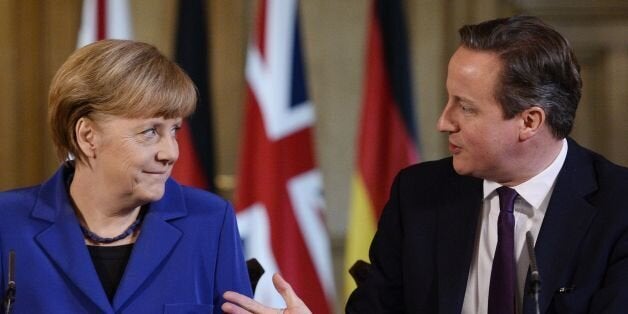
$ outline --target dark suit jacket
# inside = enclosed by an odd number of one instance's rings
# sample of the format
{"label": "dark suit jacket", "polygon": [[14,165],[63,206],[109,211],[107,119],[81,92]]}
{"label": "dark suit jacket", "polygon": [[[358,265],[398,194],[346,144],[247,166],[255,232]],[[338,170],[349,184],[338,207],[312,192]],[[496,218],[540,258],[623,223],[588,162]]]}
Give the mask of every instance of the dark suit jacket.
{"label": "dark suit jacket", "polygon": [[9,250],[14,250],[16,255],[15,281],[17,289],[14,313],[221,313],[222,293],[231,289],[251,296],[249,280],[241,249],[234,212],[226,201],[210,193],[181,186],[171,179],[167,180],[164,197],[160,200],[150,204],[142,223],[140,236],[135,244],[112,304],[108,300],[94,267],[70,202],[64,181],[68,171],[67,167],[62,167],[51,179],[40,186],[0,193],[0,286],[3,292],[7,285],[7,258]]}
{"label": "dark suit jacket", "polygon": [[[422,163],[405,169],[399,173],[393,185],[390,198],[382,214],[370,251],[372,267],[367,279],[353,292],[347,304],[346,313],[461,313],[470,265],[475,246],[476,231],[483,196],[481,179],[457,175],[453,169],[452,158],[438,161]],[[628,169],[615,165],[598,155],[569,140],[567,157],[557,179],[535,247],[541,280],[540,307],[542,313],[628,313]],[[524,313],[533,313],[534,305],[530,296],[524,298]]]}

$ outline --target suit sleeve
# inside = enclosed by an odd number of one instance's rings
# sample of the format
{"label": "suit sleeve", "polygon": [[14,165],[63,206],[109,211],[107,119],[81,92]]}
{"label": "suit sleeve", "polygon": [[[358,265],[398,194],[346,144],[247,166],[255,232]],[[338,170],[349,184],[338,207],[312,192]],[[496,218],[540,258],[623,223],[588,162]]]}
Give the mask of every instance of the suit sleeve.
{"label": "suit sleeve", "polygon": [[350,295],[346,308],[346,313],[375,313],[404,312],[402,272],[402,251],[403,233],[401,221],[400,198],[400,175],[398,175],[392,185],[390,197],[383,211],[378,224],[378,229],[371,244],[369,254],[372,265],[366,277]]}
{"label": "suit sleeve", "polygon": [[589,313],[624,313],[628,307],[628,230],[626,230],[619,239],[613,251],[602,286],[593,296]]}
{"label": "suit sleeve", "polygon": [[216,275],[214,309],[214,313],[222,313],[221,306],[225,301],[222,296],[225,291],[234,291],[252,297],[252,293],[247,269],[243,253],[236,219],[234,211],[230,204],[226,201],[226,207],[224,219],[220,235],[217,260]]}

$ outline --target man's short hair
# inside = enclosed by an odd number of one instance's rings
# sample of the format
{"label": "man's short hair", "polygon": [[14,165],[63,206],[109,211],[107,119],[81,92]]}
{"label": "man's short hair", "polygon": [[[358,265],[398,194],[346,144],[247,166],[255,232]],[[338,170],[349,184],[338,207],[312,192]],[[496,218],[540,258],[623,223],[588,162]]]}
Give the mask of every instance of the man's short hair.
{"label": "man's short hair", "polygon": [[582,84],[579,65],[568,41],[554,29],[535,16],[515,16],[486,21],[475,25],[464,25],[459,31],[462,46],[469,49],[496,53],[502,61],[503,68],[494,96],[501,104],[506,118],[510,118],[532,106],[539,106],[546,112],[547,122],[556,138],[563,138],[569,135],[573,126],[576,111],[581,95]]}

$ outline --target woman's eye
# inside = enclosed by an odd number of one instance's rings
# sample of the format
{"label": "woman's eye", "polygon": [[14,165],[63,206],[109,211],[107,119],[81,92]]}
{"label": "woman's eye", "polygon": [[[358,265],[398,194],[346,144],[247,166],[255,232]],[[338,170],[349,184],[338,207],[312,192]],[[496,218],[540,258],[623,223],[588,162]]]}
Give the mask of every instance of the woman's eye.
{"label": "woman's eye", "polygon": [[151,128],[147,129],[141,132],[141,134],[149,136],[157,135],[157,131],[156,128]]}
{"label": "woman's eye", "polygon": [[174,136],[176,136],[181,128],[182,127],[178,125],[174,125],[176,126],[173,126],[171,130],[171,134]]}

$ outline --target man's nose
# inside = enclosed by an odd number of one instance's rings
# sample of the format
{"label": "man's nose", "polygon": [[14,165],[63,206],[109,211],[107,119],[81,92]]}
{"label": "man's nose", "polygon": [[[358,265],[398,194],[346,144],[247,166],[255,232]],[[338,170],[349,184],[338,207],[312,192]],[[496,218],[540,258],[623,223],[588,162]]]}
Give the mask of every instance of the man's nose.
{"label": "man's nose", "polygon": [[452,114],[453,116],[452,108],[451,104],[448,102],[444,108],[437,122],[437,127],[438,131],[443,132],[449,132],[449,133],[457,131],[457,125],[453,119]]}

